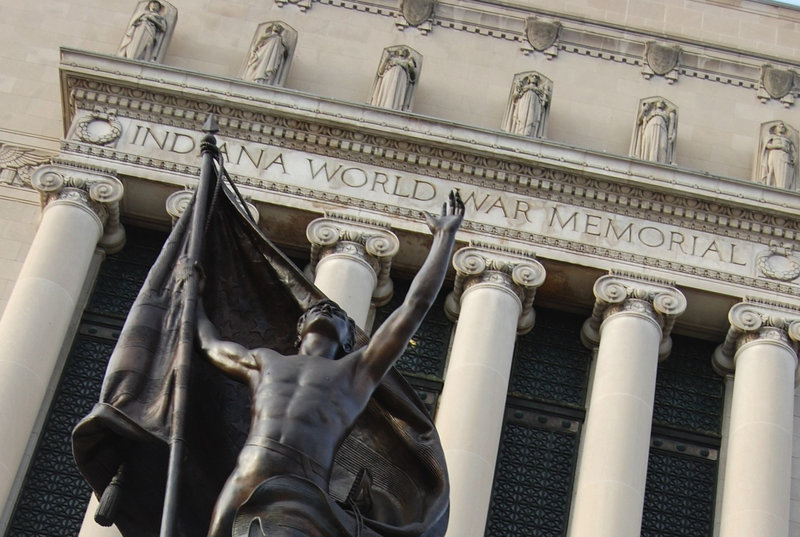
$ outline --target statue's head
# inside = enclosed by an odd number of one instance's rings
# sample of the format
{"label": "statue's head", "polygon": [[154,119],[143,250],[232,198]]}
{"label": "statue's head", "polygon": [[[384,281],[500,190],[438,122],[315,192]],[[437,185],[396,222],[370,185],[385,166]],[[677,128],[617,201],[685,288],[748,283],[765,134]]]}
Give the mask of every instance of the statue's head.
{"label": "statue's head", "polygon": [[153,12],[160,12],[163,8],[163,4],[157,0],[151,0],[148,4],[148,9]]}
{"label": "statue's head", "polygon": [[775,125],[771,129],[773,133],[780,135],[784,135],[788,132],[788,128],[787,127],[783,122],[780,122]]}
{"label": "statue's head", "polygon": [[314,332],[321,333],[329,337],[338,339],[340,350],[337,357],[352,351],[355,344],[356,330],[354,321],[333,301],[325,299],[310,306],[298,319],[297,330],[298,337],[296,342],[298,347],[307,333]]}

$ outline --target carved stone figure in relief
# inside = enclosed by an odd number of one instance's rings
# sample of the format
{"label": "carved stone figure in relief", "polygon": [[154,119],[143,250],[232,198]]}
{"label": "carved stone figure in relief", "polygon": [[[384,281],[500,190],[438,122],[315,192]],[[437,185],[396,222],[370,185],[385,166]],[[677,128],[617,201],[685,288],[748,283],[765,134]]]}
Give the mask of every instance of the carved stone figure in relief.
{"label": "carved stone figure in relief", "polygon": [[637,119],[635,132],[630,155],[641,159],[668,164],[673,164],[677,125],[677,112],[674,106],[664,99],[654,98],[642,101]]}
{"label": "carved stone figure in relief", "polygon": [[165,16],[166,8],[159,0],[150,0],[138,9],[125,34],[118,50],[118,55],[125,58],[137,60],[152,61],[158,61],[163,42],[168,30],[168,21]]}
{"label": "carved stone figure in relief", "polygon": [[414,88],[419,76],[419,63],[415,53],[408,47],[401,46],[385,48],[370,101],[370,105],[397,110],[409,110]]}
{"label": "carved stone figure in relief", "polygon": [[796,179],[797,145],[793,140],[789,129],[785,123],[779,122],[768,128],[768,135],[763,143],[760,158],[759,174],[757,179],[759,183],[791,190],[796,190]]}
{"label": "carved stone figure in relief", "polygon": [[521,73],[515,76],[503,125],[503,130],[513,134],[535,137],[543,137],[546,120],[548,114],[552,90],[552,82],[538,73]]}
{"label": "carved stone figure in relief", "polygon": [[296,40],[296,32],[288,26],[278,22],[270,22],[259,26],[248,56],[247,62],[243,70],[242,79],[248,81],[268,85],[282,85],[288,71],[288,67]]}

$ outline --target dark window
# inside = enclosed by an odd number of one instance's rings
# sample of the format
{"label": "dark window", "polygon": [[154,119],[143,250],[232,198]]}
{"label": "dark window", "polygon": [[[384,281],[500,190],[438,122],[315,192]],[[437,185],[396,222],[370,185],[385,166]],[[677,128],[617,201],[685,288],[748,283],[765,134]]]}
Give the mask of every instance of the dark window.
{"label": "dark window", "polygon": [[537,323],[530,333],[517,339],[504,421],[486,530],[487,537],[558,537],[566,534],[573,481],[576,464],[579,433],[584,417],[584,406],[591,352],[580,343],[580,330],[585,317],[537,307]]}

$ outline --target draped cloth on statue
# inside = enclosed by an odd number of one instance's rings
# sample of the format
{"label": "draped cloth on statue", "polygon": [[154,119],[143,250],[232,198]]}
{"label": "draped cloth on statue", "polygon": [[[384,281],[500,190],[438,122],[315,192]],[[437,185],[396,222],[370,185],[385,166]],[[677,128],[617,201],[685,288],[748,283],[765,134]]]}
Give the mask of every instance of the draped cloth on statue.
{"label": "draped cloth on statue", "polygon": [[[186,280],[193,268],[181,258],[186,252],[191,206],[177,223],[137,297],[110,359],[99,402],[73,431],[73,452],[81,473],[99,496],[122,466],[119,506],[115,522],[125,537],[156,537],[159,531],[164,495],[173,409],[176,350],[195,327],[180,326],[179,319],[188,294]],[[338,450],[327,494],[339,520],[363,519],[366,528],[361,535],[377,534],[386,537],[440,537],[446,530],[449,493],[443,452],[433,424],[415,393],[395,370],[391,370]],[[324,296],[246,217],[224,188],[208,221],[202,265],[207,277],[203,297],[206,311],[222,337],[250,348],[269,347],[283,353],[295,353],[296,321],[304,309]],[[192,356],[188,407],[185,411],[185,448],[177,520],[176,537],[205,536],[217,495],[231,471],[248,432],[250,419],[249,388],[227,378],[197,353]],[[341,507],[358,473],[366,467],[372,476],[371,507],[354,514]]]}

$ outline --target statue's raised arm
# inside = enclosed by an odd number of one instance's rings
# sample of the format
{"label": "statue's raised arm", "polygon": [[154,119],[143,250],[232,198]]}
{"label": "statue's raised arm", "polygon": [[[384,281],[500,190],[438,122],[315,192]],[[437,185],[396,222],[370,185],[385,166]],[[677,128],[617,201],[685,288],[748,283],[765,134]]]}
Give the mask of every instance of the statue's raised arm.
{"label": "statue's raised arm", "polygon": [[439,217],[425,211],[426,221],[433,235],[433,241],[428,256],[412,282],[402,305],[389,316],[372,337],[370,342],[363,351],[362,359],[365,371],[372,382],[378,383],[394,363],[403,353],[410,339],[414,335],[437,296],[447,271],[455,240],[455,235],[461,224],[464,214],[464,204],[457,191],[451,191],[447,202],[443,204],[442,213]]}

